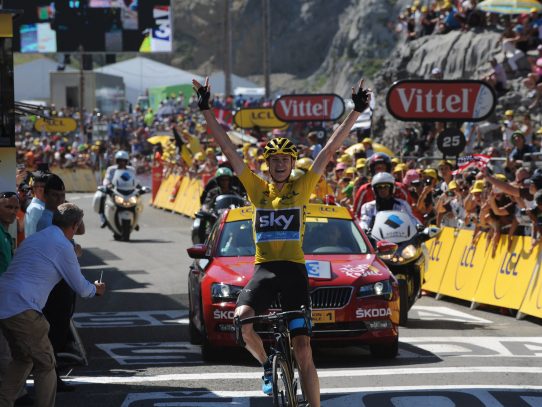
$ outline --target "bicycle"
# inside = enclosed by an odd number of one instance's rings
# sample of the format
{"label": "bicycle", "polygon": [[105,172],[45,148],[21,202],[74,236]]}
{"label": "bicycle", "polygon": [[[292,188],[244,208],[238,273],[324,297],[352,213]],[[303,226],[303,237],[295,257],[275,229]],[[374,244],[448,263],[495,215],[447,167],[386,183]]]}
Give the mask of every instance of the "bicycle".
{"label": "bicycle", "polygon": [[288,322],[291,317],[300,316],[304,318],[305,322],[305,326],[309,327],[309,335],[311,330],[311,312],[303,306],[300,310],[272,313],[265,315],[259,315],[246,318],[241,321],[239,317],[234,318],[234,323],[236,338],[238,343],[244,345],[241,332],[241,325],[258,322],[271,323],[273,328],[274,344],[271,348],[270,360],[272,361],[273,393],[273,401],[275,407],[304,407],[309,406],[304,396],[303,391],[300,385],[298,387],[298,378],[295,371],[298,370],[291,343],[290,333]]}

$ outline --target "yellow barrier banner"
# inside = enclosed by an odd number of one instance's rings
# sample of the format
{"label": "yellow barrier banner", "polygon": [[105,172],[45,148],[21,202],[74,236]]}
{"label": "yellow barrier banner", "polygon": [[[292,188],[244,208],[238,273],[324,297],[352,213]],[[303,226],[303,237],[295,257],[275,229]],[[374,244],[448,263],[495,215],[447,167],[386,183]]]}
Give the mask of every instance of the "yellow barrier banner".
{"label": "yellow barrier banner", "polygon": [[190,182],[189,176],[188,178],[187,176],[182,179],[181,185],[177,194],[173,210],[178,213],[183,214],[187,213],[189,204],[188,197],[189,195],[188,190]]}
{"label": "yellow barrier banner", "polygon": [[176,198],[178,194],[182,180],[182,176],[175,176],[175,182],[172,182],[172,184],[168,194],[167,199],[164,200],[163,205],[163,209],[169,210],[173,211],[175,206]]}
{"label": "yellow barrier banner", "polygon": [[442,232],[438,238],[432,239],[425,243],[429,253],[427,261],[427,266],[423,285],[422,288],[427,291],[438,293],[440,288],[443,277],[448,265],[450,255],[453,251],[456,239],[456,231],[452,228],[444,227]]}
{"label": "yellow barrier banner", "polygon": [[[478,303],[491,305],[518,310],[526,293],[536,265],[537,256],[531,255],[531,237],[515,236],[509,248],[508,236],[501,236],[494,256],[491,255],[491,245],[485,246],[485,254],[487,258],[481,278],[473,300]],[[481,239],[478,244],[481,249],[485,242]]]}
{"label": "yellow barrier banner", "polygon": [[186,215],[192,218],[195,218],[195,213],[201,208],[200,201],[200,197],[203,190],[202,184],[200,179],[192,179],[189,185],[189,200],[190,204],[188,208],[188,212]]}
{"label": "yellow barrier banner", "polygon": [[448,265],[438,292],[439,294],[461,299],[468,301],[472,301],[478,287],[487,258],[484,248],[483,241],[485,241],[484,234],[480,239],[480,243],[477,245],[473,244],[473,231],[469,230],[461,230],[458,235],[448,262]]}
{"label": "yellow barrier banner", "polygon": [[531,282],[519,311],[524,314],[530,315],[535,317],[542,318],[542,274],[540,271],[540,244],[532,251],[532,256],[539,260],[536,265],[536,270]]}
{"label": "yellow barrier banner", "polygon": [[170,195],[175,187],[176,183],[179,178],[179,175],[170,174],[166,179],[162,181],[162,183],[153,203],[154,206],[160,208],[166,208],[169,204]]}
{"label": "yellow barrier banner", "polygon": [[96,180],[94,172],[88,168],[78,168],[74,169],[62,168],[53,168],[52,172],[60,177],[64,183],[66,192],[95,192],[97,188]]}

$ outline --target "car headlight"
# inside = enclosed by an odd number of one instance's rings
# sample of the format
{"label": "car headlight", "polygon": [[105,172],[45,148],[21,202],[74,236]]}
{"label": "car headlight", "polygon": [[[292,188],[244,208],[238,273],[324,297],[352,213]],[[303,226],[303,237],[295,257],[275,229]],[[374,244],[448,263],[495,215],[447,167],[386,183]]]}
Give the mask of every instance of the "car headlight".
{"label": "car headlight", "polygon": [[211,287],[212,302],[236,302],[237,298],[243,287],[220,283],[213,283]]}
{"label": "car headlight", "polygon": [[415,246],[411,244],[409,245],[407,245],[401,252],[401,257],[402,257],[406,260],[412,259],[418,255],[418,248]]}
{"label": "car headlight", "polygon": [[357,297],[359,298],[363,298],[377,296],[381,296],[387,299],[391,299],[392,295],[392,285],[390,280],[385,280],[383,281],[379,281],[374,283],[361,286],[359,289]]}

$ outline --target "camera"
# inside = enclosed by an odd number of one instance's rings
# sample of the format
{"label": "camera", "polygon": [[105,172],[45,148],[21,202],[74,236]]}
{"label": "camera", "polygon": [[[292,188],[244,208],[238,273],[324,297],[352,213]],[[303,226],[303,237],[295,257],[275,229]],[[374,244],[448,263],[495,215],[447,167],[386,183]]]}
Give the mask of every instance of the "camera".
{"label": "camera", "polygon": [[432,181],[430,178],[426,178],[428,179],[425,179],[425,185],[431,185]]}

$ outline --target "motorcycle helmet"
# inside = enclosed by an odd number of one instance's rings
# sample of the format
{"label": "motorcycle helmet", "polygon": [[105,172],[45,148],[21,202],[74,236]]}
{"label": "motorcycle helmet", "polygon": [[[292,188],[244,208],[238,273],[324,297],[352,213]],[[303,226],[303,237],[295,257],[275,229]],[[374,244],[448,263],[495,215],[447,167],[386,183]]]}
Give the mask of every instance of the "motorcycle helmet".
{"label": "motorcycle helmet", "polygon": [[233,177],[233,173],[230,168],[225,167],[221,167],[219,168],[218,168],[215,174],[215,178],[224,177],[224,176],[229,177]]}
{"label": "motorcycle helmet", "polygon": [[286,154],[291,156],[295,159],[297,159],[298,153],[297,149],[293,143],[286,138],[278,137],[272,139],[265,145],[263,155],[265,159],[268,159],[270,156],[278,154]]}
{"label": "motorcycle helmet", "polygon": [[304,157],[296,161],[295,167],[306,172],[309,170],[313,163],[313,161],[312,159],[307,157]]}
{"label": "motorcycle helmet", "polygon": [[380,172],[382,173],[378,173],[372,178],[371,185],[372,187],[375,192],[375,196],[377,195],[376,193],[377,185],[389,185],[391,190],[391,192],[390,196],[392,196],[394,192],[395,188],[395,178],[390,173],[384,172]]}
{"label": "motorcycle helmet", "polygon": [[115,161],[122,160],[129,161],[129,156],[128,152],[127,152],[123,150],[119,150],[115,155]]}
{"label": "motorcycle helmet", "polygon": [[390,173],[392,169],[392,163],[390,158],[387,154],[380,152],[372,155],[369,159],[369,168],[371,175],[375,176],[375,168],[376,164],[378,164],[382,163],[386,165],[386,173]]}

